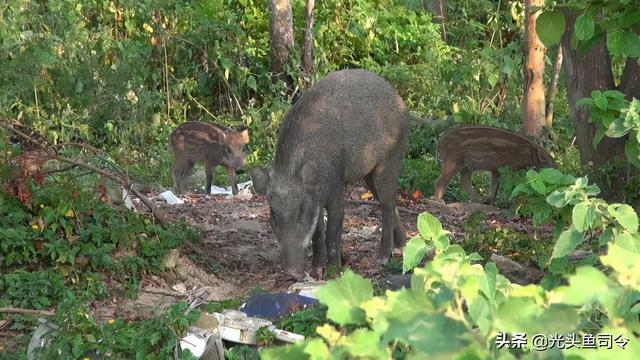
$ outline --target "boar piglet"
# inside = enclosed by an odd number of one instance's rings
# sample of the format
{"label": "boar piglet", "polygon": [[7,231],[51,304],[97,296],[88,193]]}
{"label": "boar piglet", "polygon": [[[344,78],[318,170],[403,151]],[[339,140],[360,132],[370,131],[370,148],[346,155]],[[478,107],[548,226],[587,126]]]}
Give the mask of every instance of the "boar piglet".
{"label": "boar piglet", "polygon": [[249,137],[248,130],[238,131],[216,124],[194,121],[190,121],[180,125],[170,135],[169,145],[174,156],[174,162],[172,168],[172,176],[175,191],[180,195],[184,190],[185,182],[196,162],[204,162],[206,179],[205,193],[210,193],[213,180],[213,171],[216,166],[221,165],[226,168],[233,194],[237,195],[236,170],[244,170],[244,146],[249,143]]}
{"label": "boar piglet", "polygon": [[524,136],[507,130],[485,126],[463,126],[447,130],[440,137],[437,148],[438,156],[442,164],[441,174],[435,185],[435,200],[442,200],[445,188],[455,175],[460,171],[460,184],[463,190],[469,194],[472,199],[477,200],[477,195],[472,185],[471,176],[474,171],[491,171],[492,177],[489,201],[493,202],[497,192],[500,174],[498,170],[500,167],[507,166],[515,170],[531,167],[539,168],[550,167],[555,167],[554,161],[544,149]]}
{"label": "boar piglet", "polygon": [[[340,265],[341,236],[344,211],[344,195],[345,185],[363,178],[380,202],[382,209],[382,241],[379,254],[380,261],[386,264],[395,246],[404,245],[405,236],[395,205],[394,195],[403,160],[407,149],[410,118],[403,101],[391,85],[377,75],[363,69],[349,69],[331,73],[303,94],[285,115],[280,126],[274,162],[269,173],[259,168],[252,169],[252,180],[257,194],[266,193],[270,204],[270,222],[278,241],[282,267],[289,275],[299,279],[305,274],[306,247],[311,243],[313,252],[313,267],[318,269],[327,263]],[[324,219],[325,209],[327,213],[326,233]]]}

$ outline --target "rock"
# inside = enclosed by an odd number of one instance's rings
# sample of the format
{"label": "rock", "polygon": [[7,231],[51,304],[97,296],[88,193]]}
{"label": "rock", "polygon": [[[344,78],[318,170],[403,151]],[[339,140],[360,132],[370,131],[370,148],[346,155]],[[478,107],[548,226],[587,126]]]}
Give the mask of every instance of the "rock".
{"label": "rock", "polygon": [[504,256],[492,254],[491,259],[496,265],[500,273],[514,283],[522,285],[525,285],[538,282],[544,275],[544,271],[532,266],[524,266]]}

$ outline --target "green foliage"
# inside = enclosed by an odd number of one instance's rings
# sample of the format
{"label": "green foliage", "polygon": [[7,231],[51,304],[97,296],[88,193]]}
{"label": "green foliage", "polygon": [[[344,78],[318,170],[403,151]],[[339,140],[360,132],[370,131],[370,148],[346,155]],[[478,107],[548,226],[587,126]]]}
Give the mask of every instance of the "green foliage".
{"label": "green foliage", "polygon": [[536,20],[536,28],[537,34],[541,42],[547,47],[557,44],[560,40],[564,32],[565,26],[565,20],[563,15],[558,11],[545,11],[538,16]]}
{"label": "green foliage", "polygon": [[176,344],[176,336],[181,337],[185,334],[187,327],[198,319],[200,313],[190,310],[187,303],[178,303],[167,308],[159,317],[148,320],[124,321],[120,319],[112,320],[102,324],[96,322],[87,306],[83,304],[82,300],[68,294],[64,301],[58,306],[55,317],[51,318],[52,322],[60,327],[57,331],[50,333],[47,337],[49,345],[40,352],[39,359],[80,358],[94,354],[109,354],[113,357],[120,358],[166,359],[173,356]]}
{"label": "green foliage", "polygon": [[563,215],[562,206],[553,207],[554,204],[546,201],[548,197],[559,194],[557,191],[580,181],[582,185],[582,179],[577,180],[572,176],[564,174],[557,169],[547,168],[539,171],[531,170],[526,171],[526,181],[519,184],[513,189],[509,200],[513,200],[515,212],[520,215],[524,215],[533,216],[533,222],[535,226],[551,221],[560,221]]}
{"label": "green foliage", "polygon": [[278,328],[287,331],[302,335],[306,337],[311,337],[316,334],[316,328],[327,321],[327,306],[318,305],[316,306],[312,306],[300,311],[290,314],[286,316],[276,324]]}

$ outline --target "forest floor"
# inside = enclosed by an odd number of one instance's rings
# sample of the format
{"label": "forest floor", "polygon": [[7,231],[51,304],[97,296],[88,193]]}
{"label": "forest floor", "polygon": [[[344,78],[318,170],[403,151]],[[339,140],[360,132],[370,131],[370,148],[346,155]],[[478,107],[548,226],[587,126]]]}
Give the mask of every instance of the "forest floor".
{"label": "forest floor", "polygon": [[[244,299],[256,292],[272,292],[286,291],[294,282],[281,271],[278,256],[278,245],[269,225],[269,206],[265,196],[254,196],[246,200],[236,197],[214,196],[188,193],[183,198],[185,204],[169,205],[164,202],[157,203],[173,221],[185,221],[199,232],[203,243],[183,248],[177,258],[170,262],[166,271],[158,276],[154,275],[146,277],[137,300],[131,301],[114,298],[98,301],[93,304],[94,315],[101,320],[120,316],[131,319],[147,318],[158,310],[179,300],[199,298],[205,301],[220,301],[232,299]],[[377,254],[380,244],[381,213],[379,207],[370,201],[361,201],[366,189],[361,185],[356,185],[348,188],[345,194],[347,201],[343,225],[342,261],[344,266],[376,283],[392,275],[400,274],[402,270],[402,254],[400,250],[396,250],[390,263],[384,266],[377,262]],[[417,234],[416,222],[419,212],[428,211],[437,216],[450,233],[451,241],[461,243],[465,238],[464,225],[473,211],[480,210],[485,212],[482,227],[506,227],[518,232],[530,234],[540,230],[546,232],[550,229],[534,229],[529,220],[510,216],[506,211],[480,204],[450,204],[446,206],[424,199],[415,200],[398,196],[399,211],[408,239]],[[146,193],[151,198],[157,197],[158,193]],[[146,211],[142,205],[137,204],[138,211]],[[532,268],[532,264],[526,264],[527,270]]]}

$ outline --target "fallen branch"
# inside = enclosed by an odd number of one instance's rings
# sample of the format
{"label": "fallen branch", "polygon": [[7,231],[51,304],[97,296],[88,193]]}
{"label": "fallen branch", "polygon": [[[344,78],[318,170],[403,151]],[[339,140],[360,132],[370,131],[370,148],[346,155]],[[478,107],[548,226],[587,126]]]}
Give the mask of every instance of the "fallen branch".
{"label": "fallen branch", "polygon": [[27,314],[43,316],[54,316],[56,312],[44,310],[26,309],[22,308],[4,307],[5,308],[0,308],[0,313],[6,313],[23,314]]}

